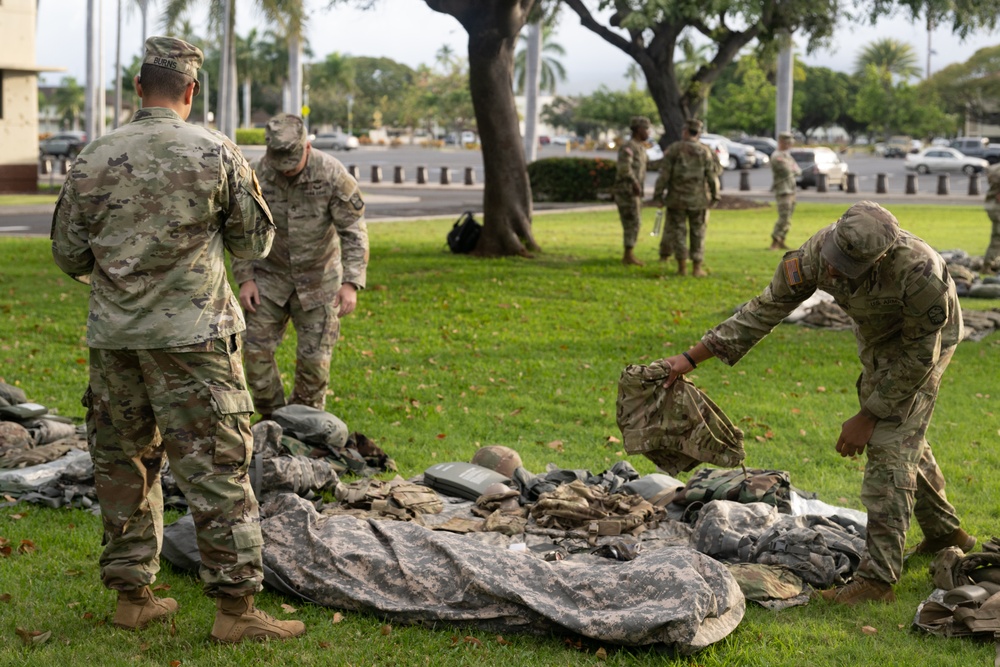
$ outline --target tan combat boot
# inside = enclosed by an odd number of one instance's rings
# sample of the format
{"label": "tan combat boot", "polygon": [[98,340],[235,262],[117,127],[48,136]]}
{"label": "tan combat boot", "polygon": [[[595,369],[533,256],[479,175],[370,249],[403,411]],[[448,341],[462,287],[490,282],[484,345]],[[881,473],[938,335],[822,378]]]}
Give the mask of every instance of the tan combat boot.
{"label": "tan combat boot", "polygon": [[686,259],[678,259],[677,264],[678,268],[677,273],[678,276],[687,276],[686,263]]}
{"label": "tan combat boot", "polygon": [[139,629],[148,625],[151,621],[165,619],[175,613],[178,608],[178,603],[173,598],[156,598],[148,586],[128,591],[119,591],[117,605],[112,625],[125,629]]}
{"label": "tan combat boot", "polygon": [[623,264],[627,265],[644,266],[644,263],[635,257],[633,248],[625,248],[624,255],[622,261]]}
{"label": "tan combat boot", "polygon": [[305,631],[305,625],[299,621],[284,621],[278,620],[254,606],[253,595],[240,598],[219,597],[217,601],[217,612],[211,634],[211,640],[221,643],[233,644],[248,640],[287,639],[302,635]]}
{"label": "tan combat boot", "polygon": [[702,268],[702,262],[693,262],[692,269],[692,275],[695,277],[703,277],[707,276],[707,272]]}
{"label": "tan combat boot", "polygon": [[943,549],[954,546],[959,548],[964,552],[970,552],[975,546],[978,539],[966,533],[963,529],[959,528],[949,534],[935,538],[925,538],[913,551],[914,554],[934,554]]}
{"label": "tan combat boot", "polygon": [[821,596],[827,601],[848,606],[853,606],[867,601],[885,603],[893,603],[896,599],[891,585],[887,583],[862,577],[857,577],[847,585],[820,592]]}
{"label": "tan combat boot", "polygon": [[781,240],[775,239],[777,238],[772,237],[772,243],[768,250],[787,250],[788,246]]}

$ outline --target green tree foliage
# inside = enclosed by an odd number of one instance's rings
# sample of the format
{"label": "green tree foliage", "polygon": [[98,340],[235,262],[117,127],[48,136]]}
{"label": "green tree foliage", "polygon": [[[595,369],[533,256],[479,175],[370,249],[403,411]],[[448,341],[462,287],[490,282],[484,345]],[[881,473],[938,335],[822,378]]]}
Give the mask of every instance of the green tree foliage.
{"label": "green tree foliage", "polygon": [[793,125],[808,137],[816,130],[842,123],[843,117],[849,109],[852,89],[850,75],[842,72],[837,72],[825,67],[815,67],[803,66],[804,76],[801,82],[795,84],[795,104]]}
{"label": "green tree foliage", "polygon": [[884,38],[868,43],[858,56],[855,63],[855,73],[863,77],[868,66],[872,65],[887,72],[895,77],[906,80],[920,76],[921,70],[918,64],[918,57],[912,45],[893,38]]}
{"label": "green tree foliage", "polygon": [[996,76],[1000,68],[1000,45],[979,49],[968,61],[951,65],[933,74],[926,84],[929,89],[935,92],[944,103],[944,107],[949,113],[966,115],[971,119],[993,123],[1000,123],[1000,77]]}
{"label": "green tree foliage", "polygon": [[649,94],[632,82],[626,91],[613,91],[602,85],[592,95],[580,97],[576,106],[574,125],[581,124],[603,130],[614,130],[620,133],[627,131],[631,117],[638,115],[647,116],[654,120],[657,116],[656,106]]}
{"label": "green tree foliage", "polygon": [[869,137],[887,138],[895,134],[925,137],[954,132],[956,128],[956,118],[946,113],[938,96],[931,88],[924,86],[914,87],[904,81],[894,84],[889,70],[869,64],[860,79],[860,84],[851,111],[853,118],[868,127]]}
{"label": "green tree foliage", "polygon": [[83,114],[86,96],[84,87],[77,83],[75,77],[64,77],[61,81],[61,85],[53,92],[50,103],[54,105],[60,118],[60,125],[63,129],[76,128]]}
{"label": "green tree foliage", "polygon": [[709,99],[708,124],[713,132],[724,133],[770,134],[775,122],[776,100],[776,89],[774,84],[770,82],[756,55],[748,55],[741,58],[734,69],[736,74],[731,81],[715,85],[715,90]]}

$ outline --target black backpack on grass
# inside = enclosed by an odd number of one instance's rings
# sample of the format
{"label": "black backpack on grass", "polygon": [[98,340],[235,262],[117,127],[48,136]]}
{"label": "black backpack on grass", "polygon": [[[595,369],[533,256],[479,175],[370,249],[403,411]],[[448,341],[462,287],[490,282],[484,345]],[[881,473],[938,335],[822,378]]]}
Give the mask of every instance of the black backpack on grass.
{"label": "black backpack on grass", "polygon": [[447,245],[453,253],[460,254],[465,254],[470,252],[475,248],[483,226],[475,220],[474,215],[472,211],[465,211],[454,224],[447,236]]}

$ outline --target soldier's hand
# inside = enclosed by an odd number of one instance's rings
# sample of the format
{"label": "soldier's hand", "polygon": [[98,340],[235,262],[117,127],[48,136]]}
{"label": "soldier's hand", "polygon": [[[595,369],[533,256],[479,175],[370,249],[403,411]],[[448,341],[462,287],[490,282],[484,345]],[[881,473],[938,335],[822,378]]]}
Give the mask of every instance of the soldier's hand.
{"label": "soldier's hand", "polygon": [[252,313],[256,313],[256,308],[261,302],[258,288],[254,280],[250,280],[240,285],[239,300],[244,310]]}
{"label": "soldier's hand", "polygon": [[850,457],[862,454],[875,428],[877,421],[862,413],[859,413],[843,423],[841,433],[836,445],[837,452],[844,457]]}
{"label": "soldier's hand", "polygon": [[357,291],[354,285],[349,283],[343,283],[340,288],[334,300],[334,307],[338,307],[338,317],[345,317],[355,310],[357,302]]}
{"label": "soldier's hand", "polygon": [[667,380],[664,384],[664,388],[669,388],[677,379],[678,377],[687,373],[694,369],[694,367],[683,354],[678,354],[664,359],[663,362],[670,367],[671,371]]}

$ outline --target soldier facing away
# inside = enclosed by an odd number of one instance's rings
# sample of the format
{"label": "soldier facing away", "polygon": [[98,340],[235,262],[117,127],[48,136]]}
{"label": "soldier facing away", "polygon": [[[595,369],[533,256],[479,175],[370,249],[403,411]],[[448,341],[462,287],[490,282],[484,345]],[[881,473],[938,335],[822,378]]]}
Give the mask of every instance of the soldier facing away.
{"label": "soldier facing away", "polygon": [[721,167],[713,152],[698,140],[702,130],[702,121],[690,118],[685,123],[682,140],[673,143],[665,151],[653,196],[654,201],[663,201],[667,209],[667,223],[662,236],[660,248],[660,261],[667,261],[672,250],[677,258],[678,275],[686,275],[687,260],[690,255],[693,263],[692,271],[694,276],[701,277],[707,275],[702,267],[704,256],[704,242],[708,219],[708,208],[716,206],[719,201],[719,176]]}
{"label": "soldier facing away", "polygon": [[195,519],[205,594],[217,599],[217,611],[210,637],[217,642],[234,643],[247,639],[294,637],[306,631],[301,621],[277,621],[253,605],[263,579],[259,509],[247,476],[253,442],[248,422],[253,409],[240,361],[240,335],[244,321],[225,274],[224,250],[244,259],[267,255],[275,229],[253,172],[235,144],[222,135],[185,122],[199,88],[197,73],[204,59],[201,50],[176,38],[153,36],[146,41],[143,64],[134,84],[143,105],[126,126],[88,144],[80,153],[57,201],[52,228],[53,260],[66,273],[91,286],[87,338],[90,349],[90,386],[85,396],[88,435],[104,529],[104,550],[100,558],[102,583],[119,594],[113,624],[133,630],[176,613],[176,600],[155,597],[150,588],[158,571],[164,514],[159,472],[165,455]]}
{"label": "soldier facing away", "polygon": [[944,372],[963,333],[962,315],[954,284],[940,255],[917,237],[901,229],[891,213],[872,201],[853,205],[838,221],[820,230],[796,250],[785,254],[769,286],[731,317],[708,332],[692,349],[664,360],[672,368],[668,384],[713,356],[732,366],[818,288],[828,292],[853,320],[863,368],[857,384],[860,410],[843,424],[835,449],[845,458],[868,452],[860,496],[868,512],[866,549],[854,579],[848,585],[822,593],[830,601],[850,605],[865,601],[894,602],[893,584],[899,580],[911,514],[915,515],[925,537],[915,552],[931,554],[952,545],[969,552],[977,540],[960,528],[959,518],[945,496],[945,480],[925,437]]}
{"label": "soldier facing away", "polygon": [[794,143],[794,135],[789,132],[780,132],[778,139],[778,146],[776,151],[772,153],[770,162],[773,178],[772,190],[775,194],[778,217],[771,235],[772,242],[769,249],[788,249],[785,240],[791,224],[791,217],[794,211],[796,202],[795,198],[797,184],[796,179],[802,173],[799,165],[789,152]]}
{"label": "soldier facing away", "polygon": [[616,176],[613,192],[623,229],[623,243],[624,247],[623,264],[641,266],[645,264],[634,256],[634,249],[637,242],[641,221],[642,200],[648,163],[645,143],[648,139],[651,125],[647,117],[636,116],[630,120],[631,138],[622,144],[618,152]]}
{"label": "soldier facing away", "polygon": [[297,333],[296,367],[293,390],[288,402],[324,410],[333,348],[339,336],[340,320],[355,310],[358,290],[364,289],[369,251],[362,196],[358,184],[339,161],[323,152],[311,150],[302,119],[291,114],[280,114],[269,120],[265,131],[267,149],[264,157],[254,165],[277,229],[272,250],[266,257],[234,260],[232,265],[247,323],[245,358],[246,370],[256,409],[266,418],[287,402],[274,354],[291,320]]}
{"label": "soldier facing away", "polygon": [[987,173],[988,190],[986,195],[984,208],[991,222],[991,232],[989,245],[984,255],[983,272],[997,271],[1000,267],[1000,163],[989,166]]}

